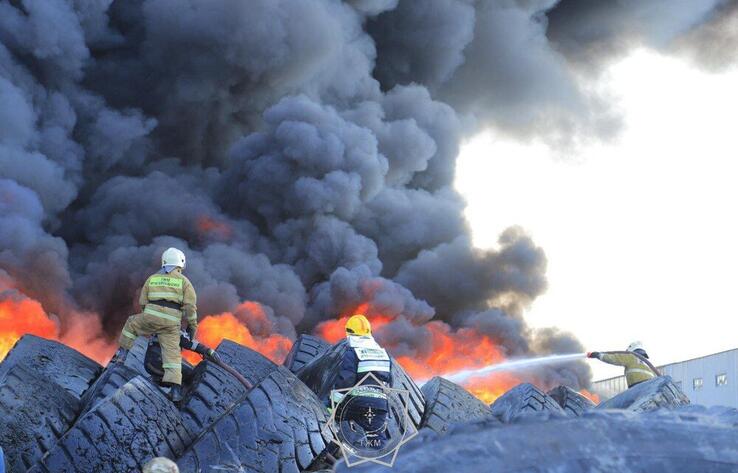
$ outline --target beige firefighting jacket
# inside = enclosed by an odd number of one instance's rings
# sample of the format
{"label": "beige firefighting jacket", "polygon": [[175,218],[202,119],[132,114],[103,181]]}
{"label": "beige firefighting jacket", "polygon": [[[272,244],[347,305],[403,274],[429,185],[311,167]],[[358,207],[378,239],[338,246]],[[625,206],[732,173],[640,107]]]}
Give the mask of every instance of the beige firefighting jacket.
{"label": "beige firefighting jacket", "polygon": [[656,376],[649,366],[635,355],[631,353],[608,353],[600,353],[598,358],[602,361],[611,364],[624,367],[627,384],[630,387],[640,382],[649,380]]}
{"label": "beige firefighting jacket", "polygon": [[[168,274],[153,274],[145,282],[140,295],[139,302],[145,313],[174,321],[181,321],[183,313],[189,326],[196,330],[197,324],[197,309],[196,304],[197,298],[196,293],[189,279],[183,275],[180,268],[176,268]],[[168,301],[181,305],[181,310],[150,303],[154,301]]]}

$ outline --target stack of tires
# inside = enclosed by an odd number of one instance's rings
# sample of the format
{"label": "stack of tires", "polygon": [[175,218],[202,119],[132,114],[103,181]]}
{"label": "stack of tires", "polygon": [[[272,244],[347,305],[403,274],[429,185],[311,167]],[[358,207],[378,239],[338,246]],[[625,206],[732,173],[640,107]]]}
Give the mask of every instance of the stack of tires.
{"label": "stack of tires", "polygon": [[[399,472],[435,472],[462,471],[471,473],[554,472],[583,473],[596,471],[602,473],[682,472],[691,473],[713,472],[725,473],[738,471],[738,410],[724,407],[716,408],[689,405],[689,400],[668,377],[658,377],[634,387],[598,405],[568,387],[560,386],[545,393],[531,384],[518,385],[500,397],[491,405],[487,414],[478,406],[464,405],[464,412],[477,412],[476,420],[450,419],[437,428],[435,415],[427,415],[431,404],[426,404],[427,429],[416,439],[403,447],[393,470]],[[451,390],[455,395],[444,395],[440,412],[458,412],[456,407],[448,409],[455,398],[465,399],[462,389],[443,379],[437,378],[424,386],[422,390]],[[386,471],[383,466],[369,465],[360,471],[378,473]],[[349,472],[345,465],[339,464],[337,472]]]}
{"label": "stack of tires", "polygon": [[[182,473],[333,471],[335,461],[323,432],[328,413],[320,401],[331,386],[346,344],[331,345],[307,334],[298,338],[281,367],[250,349],[226,340],[216,348],[222,359],[248,379],[253,387],[249,390],[215,364],[204,361],[193,368],[180,405],[172,404],[144,370],[145,339],[138,339],[125,362],[104,367],[59,343],[28,335],[21,338],[0,365],[0,444],[5,452],[8,471],[40,473],[136,473],[155,455],[175,459]],[[436,377],[419,387],[393,359],[393,388],[402,391],[409,419],[421,435],[403,447],[394,471],[537,472],[729,472],[738,471],[738,410],[690,406],[686,396],[665,376],[641,384],[597,406],[573,390],[563,386],[544,392],[529,383],[514,387],[489,406],[447,379]],[[349,471],[340,461],[335,470]],[[386,471],[369,466],[360,471]]]}
{"label": "stack of tires", "polygon": [[204,360],[196,366],[181,405],[173,405],[142,367],[147,340],[139,338],[124,364],[110,364],[105,368],[63,344],[29,335],[19,340],[0,366],[0,438],[9,472],[58,473],[137,473],[152,457],[163,456],[176,460],[182,472],[239,471],[268,472],[305,470],[325,448],[327,440],[320,432],[327,419],[325,411],[315,395],[287,369],[275,364],[256,352],[230,341],[224,341],[216,349],[222,359],[249,380],[254,387],[250,391],[218,366]]}

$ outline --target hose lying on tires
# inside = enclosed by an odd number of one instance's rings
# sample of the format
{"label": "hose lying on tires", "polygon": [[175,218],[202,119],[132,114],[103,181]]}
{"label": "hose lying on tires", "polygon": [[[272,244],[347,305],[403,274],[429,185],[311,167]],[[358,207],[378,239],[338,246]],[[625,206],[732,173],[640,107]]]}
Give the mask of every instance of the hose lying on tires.
{"label": "hose lying on tires", "polygon": [[[246,390],[250,390],[254,385],[242,375],[238,371],[227,364],[209,347],[195,340],[192,340],[186,332],[182,331],[180,338],[180,348],[195,353],[212,364],[216,365],[236,379]],[[145,354],[144,361],[144,366],[146,371],[151,377],[154,382],[160,385],[164,374],[162,353],[162,349],[157,336],[155,334],[149,341]],[[183,359],[181,365],[182,385],[188,385],[192,384],[195,373],[195,368],[187,361]],[[264,358],[260,354],[256,353],[256,357]]]}
{"label": "hose lying on tires", "polygon": [[233,369],[242,375],[250,385],[255,386],[268,376],[272,372],[277,369],[277,365],[259,353],[251,349],[230,340],[223,340],[216,349],[216,351],[226,365]]}

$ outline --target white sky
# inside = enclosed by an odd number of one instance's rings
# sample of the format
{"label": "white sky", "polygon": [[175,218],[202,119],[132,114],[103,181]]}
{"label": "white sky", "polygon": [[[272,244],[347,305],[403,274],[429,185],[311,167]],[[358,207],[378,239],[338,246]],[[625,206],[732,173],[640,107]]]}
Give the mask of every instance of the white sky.
{"label": "white sky", "polygon": [[[533,327],[555,326],[574,333],[590,351],[622,350],[633,340],[643,340],[654,363],[662,364],[738,347],[738,307],[735,296],[738,282],[738,226],[736,210],[738,199],[738,68],[717,75],[700,71],[682,60],[640,50],[608,70],[609,87],[619,98],[614,105],[624,112],[625,127],[616,142],[585,146],[577,157],[562,158],[542,145],[517,142],[486,132],[469,141],[462,150],[457,169],[457,188],[468,201],[467,214],[477,247],[494,247],[501,230],[511,225],[521,225],[547,253],[549,290],[534,302],[526,317]],[[595,379],[621,374],[622,369],[592,361]]]}

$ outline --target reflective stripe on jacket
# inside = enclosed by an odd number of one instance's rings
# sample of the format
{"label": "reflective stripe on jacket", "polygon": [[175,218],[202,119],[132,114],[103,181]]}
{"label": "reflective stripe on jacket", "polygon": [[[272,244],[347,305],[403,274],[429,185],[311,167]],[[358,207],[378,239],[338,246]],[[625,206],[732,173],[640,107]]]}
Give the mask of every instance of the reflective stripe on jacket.
{"label": "reflective stripe on jacket", "polygon": [[333,391],[331,397],[335,404],[340,403],[347,395],[357,397],[365,397],[386,400],[387,396],[384,391],[374,386],[359,386],[350,390],[348,393],[344,393]]}
{"label": "reflective stripe on jacket", "polygon": [[[371,386],[380,383],[392,386],[391,361],[385,350],[381,348],[371,336],[365,337],[357,337],[351,336],[339,343],[345,346],[336,379],[330,388],[332,392],[327,393],[324,402],[328,407],[332,398],[334,403],[338,403],[345,397],[347,390],[340,393],[333,391],[356,387],[358,383],[370,373],[374,375],[374,378],[370,377],[364,381],[363,385]],[[353,396],[374,400],[378,399],[373,391],[352,391],[348,393]],[[369,371],[358,371],[368,369]]]}
{"label": "reflective stripe on jacket", "polygon": [[630,387],[638,383],[652,379],[656,376],[646,363],[642,362],[639,357],[631,353],[605,353],[600,354],[599,359],[604,362],[615,365],[624,367],[627,384]]}
{"label": "reflective stripe on jacket", "polygon": [[360,378],[366,373],[370,372],[379,373],[389,373],[391,369],[390,358],[384,349],[376,343],[376,342],[371,336],[348,336],[349,349],[353,349],[358,361],[356,371]]}
{"label": "reflective stripe on jacket", "polygon": [[[197,298],[194,288],[188,278],[183,275],[179,267],[166,274],[155,273],[148,278],[143,287],[140,295],[139,302],[145,313],[173,321],[180,321],[184,313],[189,326],[197,328],[197,310],[196,306]],[[166,301],[181,305],[181,310],[156,304],[155,301]]]}

